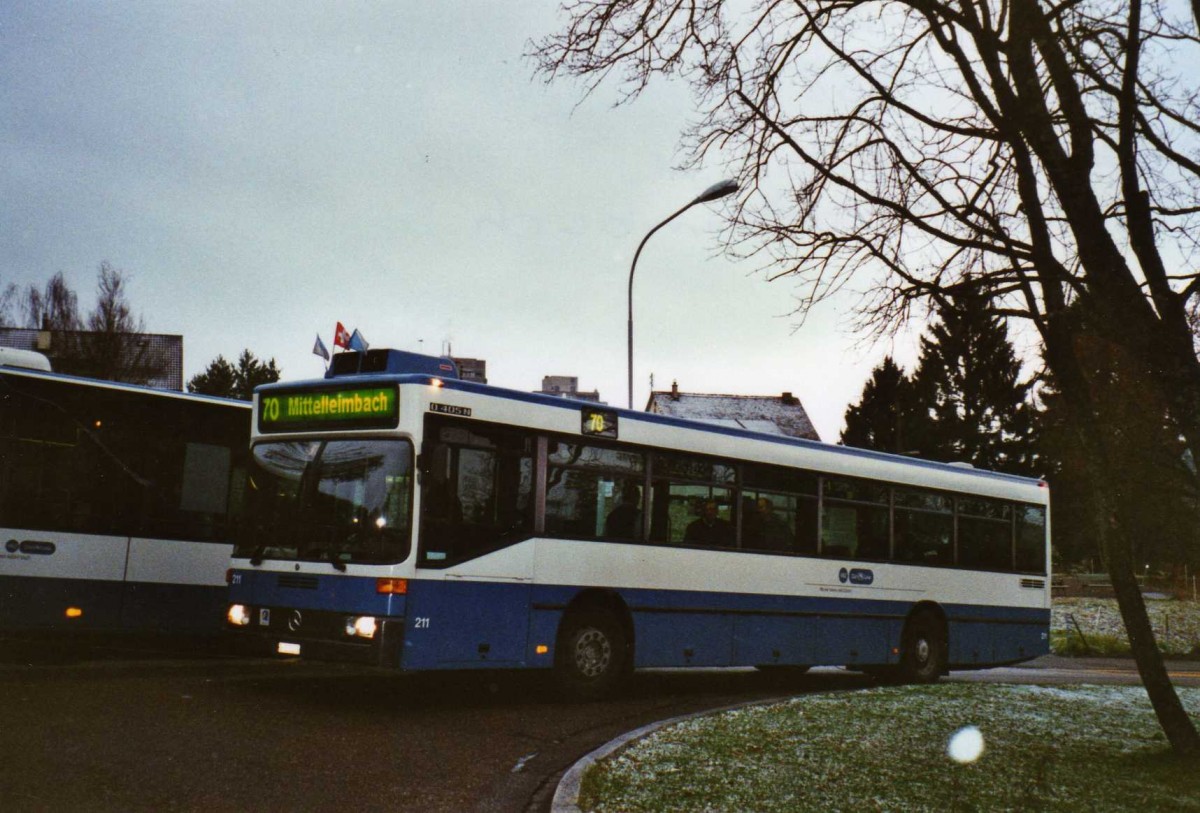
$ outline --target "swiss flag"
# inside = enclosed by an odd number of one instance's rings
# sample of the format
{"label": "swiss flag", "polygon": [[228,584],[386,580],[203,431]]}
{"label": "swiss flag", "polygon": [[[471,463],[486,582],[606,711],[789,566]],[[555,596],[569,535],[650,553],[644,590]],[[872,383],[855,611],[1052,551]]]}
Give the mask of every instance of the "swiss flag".
{"label": "swiss flag", "polygon": [[335,347],[339,347],[349,349],[351,337],[349,332],[344,328],[343,324],[339,321],[336,326],[334,341]]}

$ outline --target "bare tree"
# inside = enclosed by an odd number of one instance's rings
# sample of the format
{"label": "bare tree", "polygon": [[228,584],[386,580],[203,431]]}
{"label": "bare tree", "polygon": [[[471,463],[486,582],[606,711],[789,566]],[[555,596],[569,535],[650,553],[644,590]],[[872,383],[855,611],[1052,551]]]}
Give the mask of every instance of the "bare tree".
{"label": "bare tree", "polygon": [[1189,66],[1200,51],[1193,9],[1164,2],[1093,0],[767,0],[728,6],[720,0],[567,0],[565,29],[535,44],[533,52],[545,77],[582,76],[590,89],[616,74],[632,99],[657,75],[681,75],[692,83],[704,117],[685,134],[694,165],[714,158],[734,165],[746,190],[731,217],[729,240],[733,251],[760,258],[770,276],[788,275],[800,285],[804,311],[839,290],[858,290],[860,325],[881,335],[967,290],[987,297],[994,314],[1026,320],[1038,333],[1088,464],[1085,473],[1110,572],[1143,682],[1171,745],[1178,753],[1200,754],[1200,739],[1168,679],[1135,578],[1129,545],[1139,528],[1121,508],[1121,458],[1096,405],[1114,400],[1165,404],[1196,459],[1200,459],[1200,371],[1186,312],[1200,289],[1195,263],[1200,203],[1200,78]]}
{"label": "bare tree", "polygon": [[115,268],[107,261],[102,261],[97,275],[97,302],[87,319],[87,327],[92,332],[108,334],[129,333],[142,333],[145,329],[144,321],[140,316],[135,317],[128,302],[126,292],[126,281],[123,272]]}
{"label": "bare tree", "polygon": [[14,318],[13,310],[14,306],[19,300],[19,291],[15,283],[10,282],[0,290],[0,327],[12,327]]}
{"label": "bare tree", "polygon": [[66,282],[61,271],[50,278],[42,290],[31,283],[20,297],[20,308],[23,314],[25,326],[29,328],[63,331],[73,331],[81,329],[82,321],[79,315],[77,295]]}
{"label": "bare tree", "polygon": [[163,362],[143,335],[145,331],[144,318],[134,315],[127,296],[127,285],[125,273],[103,260],[97,274],[97,302],[87,316],[86,325],[90,335],[80,349],[80,353],[91,375],[100,378],[140,384],[146,384],[162,373]]}

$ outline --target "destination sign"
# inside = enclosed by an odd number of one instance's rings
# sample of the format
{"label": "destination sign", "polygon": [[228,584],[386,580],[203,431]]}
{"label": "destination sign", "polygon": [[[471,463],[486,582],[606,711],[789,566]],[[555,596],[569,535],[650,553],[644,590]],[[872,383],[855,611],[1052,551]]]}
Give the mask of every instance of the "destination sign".
{"label": "destination sign", "polygon": [[288,432],[321,429],[331,430],[391,428],[398,424],[398,394],[395,386],[383,386],[333,390],[273,391],[260,395],[258,423],[260,432]]}
{"label": "destination sign", "polygon": [[581,411],[581,432],[585,435],[616,439],[618,435],[618,419],[616,411],[586,408]]}

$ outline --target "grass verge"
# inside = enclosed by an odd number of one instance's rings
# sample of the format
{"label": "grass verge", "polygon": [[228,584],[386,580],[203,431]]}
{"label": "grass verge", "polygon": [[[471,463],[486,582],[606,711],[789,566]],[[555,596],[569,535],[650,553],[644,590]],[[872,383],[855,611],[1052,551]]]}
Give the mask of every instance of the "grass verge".
{"label": "grass verge", "polygon": [[[782,704],[757,706],[695,719],[664,728],[592,767],[583,779],[579,803],[584,811],[878,811],[1123,810],[1200,811],[1198,767],[1172,758],[1141,687],[1048,687],[975,684],[945,684],[931,687],[888,687],[859,692],[803,696]],[[950,736],[968,725],[981,729],[985,749],[976,761],[960,765],[947,755]],[[1200,715],[1200,689],[1180,689],[1180,695],[1192,716]]]}
{"label": "grass verge", "polygon": [[[1070,656],[1085,655],[1128,656],[1130,652],[1127,634],[1115,599],[1095,598],[1054,598],[1051,619],[1051,649],[1056,654]],[[1200,657],[1200,602],[1180,601],[1149,601],[1147,605],[1147,612],[1160,649],[1166,657],[1187,658]]]}

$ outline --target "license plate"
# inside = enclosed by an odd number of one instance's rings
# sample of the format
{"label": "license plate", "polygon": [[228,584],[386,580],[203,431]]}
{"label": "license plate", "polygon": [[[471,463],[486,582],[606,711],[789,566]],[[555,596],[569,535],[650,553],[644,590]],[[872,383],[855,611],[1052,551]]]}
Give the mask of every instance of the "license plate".
{"label": "license plate", "polygon": [[301,651],[301,647],[299,643],[279,642],[277,645],[277,653],[285,655],[300,655]]}

